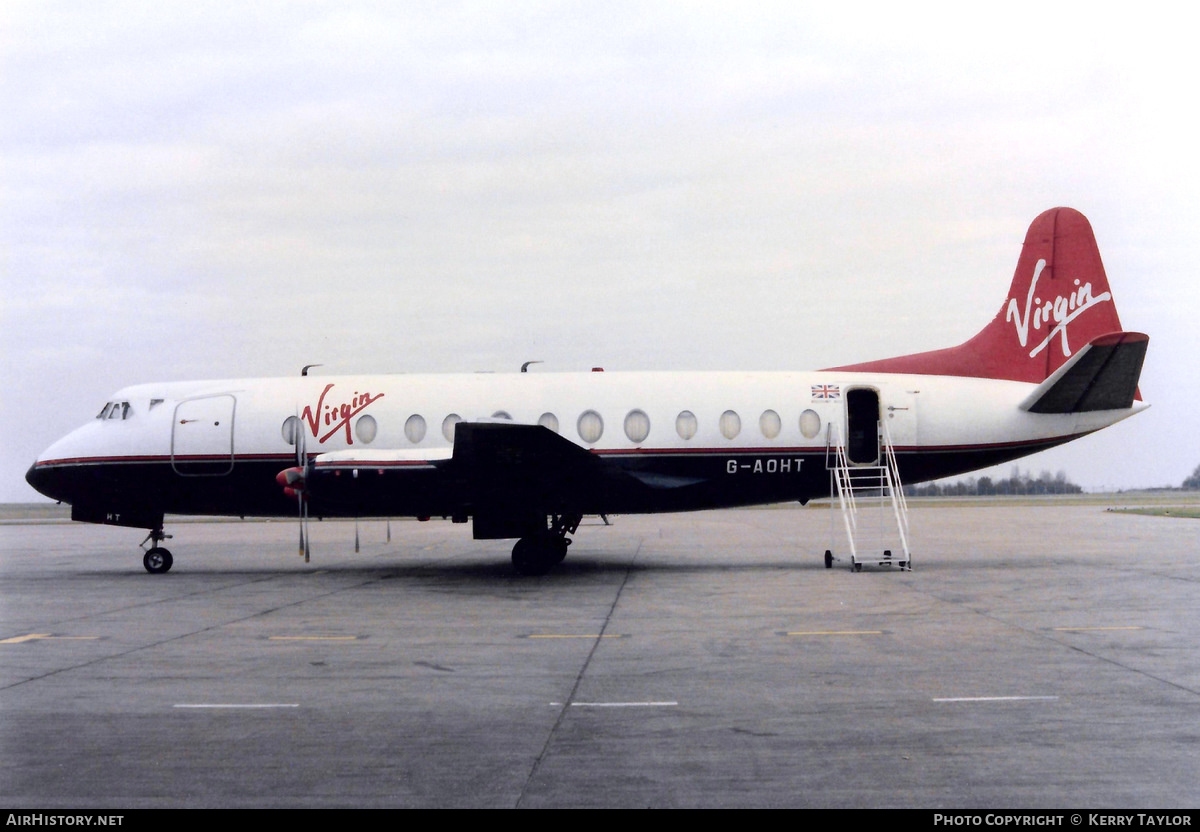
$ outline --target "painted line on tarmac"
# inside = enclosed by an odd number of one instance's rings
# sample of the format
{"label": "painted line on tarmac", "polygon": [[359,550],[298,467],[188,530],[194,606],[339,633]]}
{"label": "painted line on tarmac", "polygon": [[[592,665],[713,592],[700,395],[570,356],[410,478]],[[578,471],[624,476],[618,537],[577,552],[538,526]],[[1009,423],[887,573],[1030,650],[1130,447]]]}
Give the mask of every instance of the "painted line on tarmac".
{"label": "painted line on tarmac", "polygon": [[[614,708],[668,707],[678,706],[678,701],[655,701],[633,702],[576,702],[566,703],[571,707]],[[556,707],[562,707],[564,703],[560,702],[551,702],[550,705]]]}
{"label": "painted line on tarmac", "polygon": [[267,640],[278,641],[351,641],[358,640],[360,636],[270,636]]}
{"label": "painted line on tarmac", "polygon": [[528,634],[521,637],[529,639],[618,639],[628,637],[626,634]]}
{"label": "painted line on tarmac", "polygon": [[0,644],[13,644],[24,643],[37,640],[98,640],[101,636],[56,636],[52,634],[31,633],[6,639],[0,640]]}
{"label": "painted line on tarmac", "polygon": [[1133,626],[1106,626],[1084,627],[1056,627],[1053,631],[1062,632],[1081,632],[1104,631],[1125,631],[1142,630],[1146,628],[1135,625]]}
{"label": "painted line on tarmac", "polygon": [[845,630],[841,631],[794,631],[786,632],[785,635],[790,636],[826,636],[849,635],[882,635],[886,632],[877,630]]}
{"label": "painted line on tarmac", "polygon": [[176,709],[264,709],[287,708],[298,708],[300,703],[178,703],[171,706]]}
{"label": "painted line on tarmac", "polygon": [[934,698],[931,700],[936,703],[959,703],[992,702],[1033,701],[1054,701],[1060,698],[1055,695],[1044,695],[1040,696],[1006,696],[972,697]]}

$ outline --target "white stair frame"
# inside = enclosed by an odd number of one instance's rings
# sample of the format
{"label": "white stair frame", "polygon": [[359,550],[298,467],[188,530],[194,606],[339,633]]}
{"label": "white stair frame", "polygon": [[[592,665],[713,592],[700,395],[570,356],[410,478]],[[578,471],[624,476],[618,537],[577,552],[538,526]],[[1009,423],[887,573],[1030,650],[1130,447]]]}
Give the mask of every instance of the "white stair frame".
{"label": "white stair frame", "polygon": [[[851,569],[861,571],[863,563],[872,563],[882,567],[897,567],[903,571],[911,571],[912,563],[909,542],[910,534],[907,503],[900,478],[893,445],[886,421],[879,420],[877,426],[882,465],[859,465],[850,463],[844,444],[832,422],[827,427],[826,466],[830,472],[831,540],[830,554],[836,552],[836,514],[840,513],[849,549]],[[889,513],[895,530],[893,539],[898,541],[899,557],[887,543],[893,527],[887,522]],[[874,511],[875,523],[865,522],[868,511]],[[874,538],[867,538],[873,532],[878,532]]]}

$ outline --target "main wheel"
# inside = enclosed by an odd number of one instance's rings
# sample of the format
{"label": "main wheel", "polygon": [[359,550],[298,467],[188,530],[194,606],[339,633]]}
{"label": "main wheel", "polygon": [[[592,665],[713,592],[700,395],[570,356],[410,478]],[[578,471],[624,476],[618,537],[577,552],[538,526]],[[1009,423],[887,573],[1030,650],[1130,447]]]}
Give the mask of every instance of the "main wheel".
{"label": "main wheel", "polygon": [[171,568],[173,564],[173,557],[168,549],[160,547],[154,547],[147,551],[144,556],[143,561],[144,568],[149,572],[153,574],[159,574],[168,572]]}
{"label": "main wheel", "polygon": [[551,539],[548,543],[552,556],[552,560],[554,565],[562,562],[566,557],[571,540],[564,537],[559,538],[557,537]]}
{"label": "main wheel", "polygon": [[[512,551],[512,561],[515,571],[522,576],[537,576],[546,574],[557,562],[557,553],[550,540],[543,537],[526,537],[518,540]],[[565,548],[563,553],[565,557]]]}

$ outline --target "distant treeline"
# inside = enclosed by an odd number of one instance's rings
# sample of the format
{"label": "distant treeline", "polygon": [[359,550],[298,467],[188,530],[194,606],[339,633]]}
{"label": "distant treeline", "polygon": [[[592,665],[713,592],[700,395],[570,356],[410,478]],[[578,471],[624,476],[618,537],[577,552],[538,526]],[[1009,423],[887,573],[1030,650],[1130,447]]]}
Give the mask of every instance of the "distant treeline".
{"label": "distant treeline", "polygon": [[1044,471],[1035,478],[1031,474],[1015,469],[1012,476],[1000,480],[985,476],[977,478],[972,477],[952,482],[935,482],[904,486],[905,495],[922,497],[939,496],[1012,495],[1067,494],[1082,493],[1082,487],[1069,481],[1064,470],[1052,475],[1049,471]]}
{"label": "distant treeline", "polygon": [[1182,484],[1182,488],[1188,490],[1200,490],[1200,466],[1197,467],[1190,477],[1185,479]]}

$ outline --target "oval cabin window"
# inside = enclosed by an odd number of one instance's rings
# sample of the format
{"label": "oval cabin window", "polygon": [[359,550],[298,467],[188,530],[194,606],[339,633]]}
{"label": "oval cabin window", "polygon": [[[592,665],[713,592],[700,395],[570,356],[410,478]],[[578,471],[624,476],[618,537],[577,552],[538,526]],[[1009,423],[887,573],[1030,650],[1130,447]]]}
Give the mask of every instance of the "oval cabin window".
{"label": "oval cabin window", "polygon": [[590,444],[599,441],[603,433],[603,421],[600,415],[594,410],[587,410],[579,418],[577,424],[577,430],[581,438],[586,442]]}
{"label": "oval cabin window", "polygon": [[355,433],[358,439],[365,444],[369,444],[376,438],[377,432],[377,423],[374,417],[370,415],[364,415],[358,419],[355,425]]}
{"label": "oval cabin window", "polygon": [[698,428],[697,418],[692,412],[685,410],[678,415],[676,421],[676,430],[678,435],[685,440],[689,440],[696,435]]}
{"label": "oval cabin window", "polygon": [[737,437],[741,429],[740,415],[730,409],[721,414],[719,421],[719,429],[724,437],[731,440]]}
{"label": "oval cabin window", "polygon": [[418,414],[413,414],[406,420],[404,431],[406,436],[411,443],[416,444],[422,441],[426,433],[426,423],[423,417]]}
{"label": "oval cabin window", "polygon": [[780,435],[782,426],[780,417],[777,412],[770,410],[765,410],[760,417],[760,429],[764,437],[768,439],[775,439]]}
{"label": "oval cabin window", "polygon": [[806,439],[812,439],[816,437],[820,431],[821,427],[821,420],[818,414],[812,409],[807,409],[800,414],[799,426],[802,434]]}
{"label": "oval cabin window", "polygon": [[297,429],[299,422],[296,416],[289,416],[283,422],[281,426],[281,433],[285,442],[290,445],[295,445],[297,440]]}
{"label": "oval cabin window", "polygon": [[629,412],[625,418],[624,425],[624,430],[626,435],[632,442],[640,444],[647,438],[650,428],[650,421],[648,415],[643,411],[638,409]]}
{"label": "oval cabin window", "polygon": [[444,437],[448,442],[453,442],[454,438],[455,426],[458,422],[462,421],[462,417],[455,413],[451,413],[444,418],[441,428]]}

